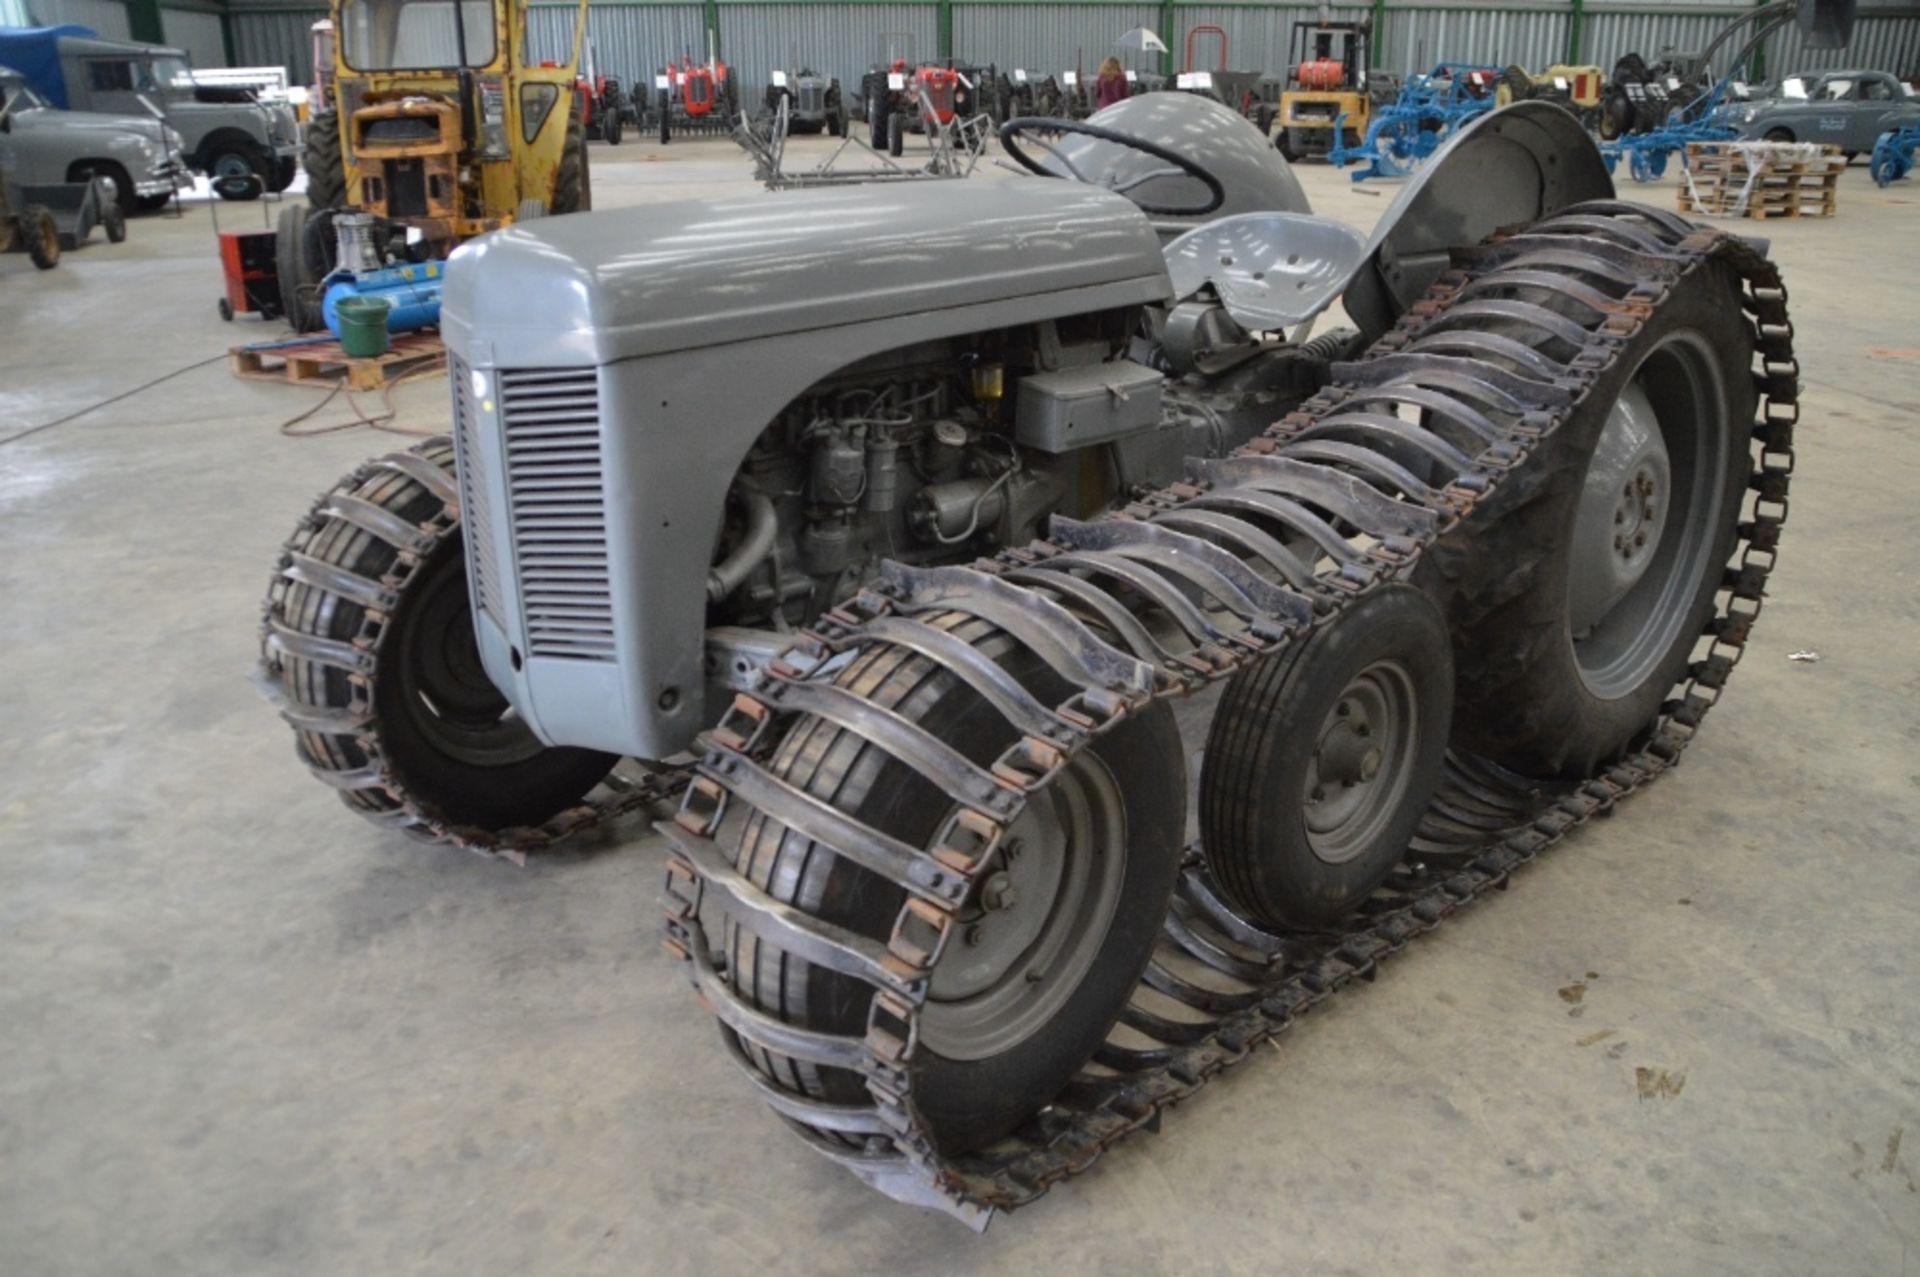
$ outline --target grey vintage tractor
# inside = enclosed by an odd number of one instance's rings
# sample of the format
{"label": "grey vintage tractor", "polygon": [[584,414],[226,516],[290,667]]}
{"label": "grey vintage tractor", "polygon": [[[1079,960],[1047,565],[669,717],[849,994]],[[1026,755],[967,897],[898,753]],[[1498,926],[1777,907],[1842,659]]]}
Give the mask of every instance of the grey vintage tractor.
{"label": "grey vintage tractor", "polygon": [[776,70],[772,72],[765,96],[765,110],[770,117],[777,115],[783,99],[787,107],[788,129],[794,133],[827,133],[834,137],[846,137],[849,125],[849,110],[838,79],[802,67],[799,71]]}
{"label": "grey vintage tractor", "polygon": [[[1410,182],[1369,239],[1313,214],[1282,159],[1243,116],[1203,97],[1165,92],[1123,102],[1086,120],[1013,119],[1000,134],[1032,179],[762,193],[527,222],[467,244],[450,260],[442,320],[451,359],[454,435],[366,465],[319,499],[288,542],[266,601],[262,675],[314,773],[363,814],[428,839],[491,850],[541,845],[659,792],[622,761],[685,758],[666,874],[667,937],[756,1092],[806,1141],[892,1196],[983,1219],[1040,1194],[1346,982],[1672,763],[1742,651],[1784,516],[1796,382],[1781,280],[1748,241],[1617,201],[1597,150],[1565,110],[1524,102],[1467,127]],[[1171,705],[1192,694],[1212,707],[1197,781],[1199,842],[1188,845],[1188,768]],[[1308,335],[1337,303],[1350,326]]]}

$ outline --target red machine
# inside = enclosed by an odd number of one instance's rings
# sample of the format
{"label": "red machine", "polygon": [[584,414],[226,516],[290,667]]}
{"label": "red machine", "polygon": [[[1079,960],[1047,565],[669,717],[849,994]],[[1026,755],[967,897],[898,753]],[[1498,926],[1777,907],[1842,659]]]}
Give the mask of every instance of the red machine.
{"label": "red machine", "polygon": [[[961,75],[957,70],[924,64],[916,70],[913,78],[917,96],[919,90],[925,90],[925,101],[931,105],[931,115],[928,115],[926,105],[921,108],[923,117],[928,124],[944,125],[952,122],[956,114],[956,93],[961,81]],[[904,60],[896,64],[904,68]]]}
{"label": "red machine", "polygon": [[274,230],[236,231],[218,231],[217,236],[225,292],[218,302],[218,312],[223,320],[231,322],[237,313],[257,313],[264,319],[273,319],[282,312],[276,260],[276,234]]}

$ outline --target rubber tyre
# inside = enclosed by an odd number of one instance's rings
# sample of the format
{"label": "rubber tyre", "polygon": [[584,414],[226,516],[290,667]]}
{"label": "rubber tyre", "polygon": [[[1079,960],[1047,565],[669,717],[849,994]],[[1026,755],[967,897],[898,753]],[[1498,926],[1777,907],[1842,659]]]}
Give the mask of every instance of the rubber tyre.
{"label": "rubber tyre", "polygon": [[29,259],[36,268],[44,271],[54,268],[59,262],[61,251],[57,223],[51,211],[41,205],[25,205],[18,215],[18,227]]}
{"label": "rubber tyre", "polygon": [[871,149],[877,152],[884,151],[888,145],[889,126],[890,114],[882,100],[870,98],[868,108],[869,142]]}
{"label": "rubber tyre", "polygon": [[[1049,1101],[1091,1055],[1114,1024],[1150,955],[1175,883],[1184,828],[1185,780],[1179,736],[1169,707],[1158,703],[1103,734],[1094,749],[1116,777],[1126,809],[1128,858],[1119,901],[1104,942],[1071,998],[1043,1028],[995,1056],[963,1062],[940,1057],[923,1043],[915,1058],[915,1098],[942,1150],[952,1154],[990,1143]],[[796,725],[774,753],[774,773],[912,845],[927,846],[946,808],[946,799],[916,774],[853,735],[823,721],[808,720]],[[762,888],[820,918],[884,940],[903,899],[900,889],[756,815],[744,821],[737,865]],[[1013,740],[1011,727],[952,675],[898,648],[880,648],[855,661],[838,681],[909,717],[977,762],[988,762]],[[798,960],[729,923],[723,938],[738,991],[775,1015],[818,1031],[864,1034],[872,987]],[[779,1085],[841,1103],[864,1103],[868,1093],[858,1074],[767,1054],[742,1041],[740,1047]],[[949,615],[935,620],[993,657],[1049,704],[1065,694],[1065,685],[1034,658],[983,623]]]}
{"label": "rubber tyre", "polygon": [[[1237,672],[1225,687],[1211,724],[1200,780],[1201,841],[1216,880],[1236,905],[1255,919],[1279,929],[1320,929],[1334,924],[1365,900],[1401,860],[1414,831],[1439,786],[1449,736],[1454,680],[1445,616],[1426,595],[1411,586],[1389,586],[1366,597],[1288,654],[1261,659]],[[1322,859],[1311,844],[1302,797],[1316,751],[1316,728],[1327,721],[1351,680],[1377,661],[1398,660],[1411,675],[1420,727],[1405,791],[1390,821],[1360,854],[1336,864]]]}
{"label": "rubber tyre", "polygon": [[318,332],[326,326],[318,286],[325,274],[324,263],[316,263],[307,249],[309,213],[308,206],[290,202],[283,208],[276,225],[276,272],[282,314],[296,333]]}
{"label": "rubber tyre", "polygon": [[103,207],[100,223],[110,243],[117,244],[124,242],[127,237],[127,229],[126,214],[117,201],[108,201]]}
{"label": "rubber tyre", "polygon": [[887,150],[890,157],[899,158],[904,154],[907,125],[907,116],[903,113],[896,112],[888,117]]}
{"label": "rubber tyre", "polygon": [[1299,162],[1301,154],[1294,145],[1294,134],[1298,131],[1291,128],[1281,128],[1274,136],[1274,146],[1281,156],[1290,164]]}
{"label": "rubber tyre", "polygon": [[601,128],[603,140],[610,146],[617,146],[623,138],[624,121],[617,110],[608,110],[603,117]]}
{"label": "rubber tyre", "polygon": [[135,202],[135,211],[142,213],[150,213],[158,211],[172,201],[174,196],[170,193],[165,195],[137,196]]}
{"label": "rubber tyre", "polygon": [[1794,134],[1789,129],[1782,127],[1775,127],[1767,131],[1764,135],[1763,140],[1773,143],[1793,143],[1796,139]]}
{"label": "rubber tyre", "polygon": [[74,165],[68,174],[68,182],[83,182],[95,179],[104,180],[113,191],[113,201],[123,217],[130,215],[136,210],[138,198],[130,178],[123,166],[111,161],[89,161]]}
{"label": "rubber tyre", "polygon": [[[462,539],[457,523],[436,542],[398,588],[399,601],[385,621],[378,663],[371,675],[374,717],[369,729],[402,789],[424,808],[450,823],[492,830],[539,823],[579,801],[617,762],[613,756],[585,749],[543,748],[516,763],[484,767],[448,756],[422,737],[404,706],[405,693],[392,667],[407,642],[444,640],[414,633],[419,603],[434,587],[466,586]],[[311,517],[312,536],[294,540],[301,553],[371,581],[380,582],[395,566],[402,549],[345,519],[317,514]],[[295,632],[348,643],[360,636],[367,617],[361,604],[321,587],[293,581],[277,603],[270,593],[268,613]],[[447,504],[412,476],[376,465],[366,466],[340,487],[418,527],[441,515]],[[356,704],[346,673],[334,667],[283,655],[279,660],[279,690],[302,707],[339,710]],[[370,762],[355,736],[295,729],[301,758],[318,772],[352,773]],[[368,784],[340,790],[343,801],[362,814],[378,818],[399,810],[402,800],[387,788]],[[412,449],[454,478],[452,442],[440,437]]]}
{"label": "rubber tyre", "polygon": [[259,198],[261,192],[270,189],[274,166],[273,156],[257,143],[236,143],[221,146],[209,161],[206,168],[210,176],[216,175],[222,163],[231,159],[243,163],[260,182],[259,191],[244,195],[229,195],[215,187],[221,198],[242,202],[251,202]]}
{"label": "rubber tyre", "polygon": [[[1445,602],[1453,635],[1456,674],[1455,741],[1525,775],[1579,778],[1633,747],[1648,730],[1688,664],[1692,649],[1713,611],[1715,593],[1736,540],[1756,408],[1752,369],[1755,335],[1742,311],[1740,286],[1730,267],[1712,261],[1683,277],[1554,433],[1542,442],[1528,462],[1466,521],[1424,554],[1417,580]],[[1719,379],[1727,462],[1704,570],[1690,596],[1675,638],[1636,688],[1605,700],[1589,689],[1578,666],[1568,626],[1572,529],[1586,473],[1612,406],[1654,346],[1688,331],[1701,339]],[[1576,304],[1563,302],[1567,313],[1581,313]]]}
{"label": "rubber tyre", "polygon": [[591,210],[591,197],[585,129],[581,117],[576,94],[567,127],[562,157],[556,173],[552,197],[549,207],[553,216]]}
{"label": "rubber tyre", "polygon": [[347,193],[338,114],[327,110],[312,117],[305,131],[303,166],[307,175],[307,195],[309,203],[316,208],[342,207],[346,204]]}

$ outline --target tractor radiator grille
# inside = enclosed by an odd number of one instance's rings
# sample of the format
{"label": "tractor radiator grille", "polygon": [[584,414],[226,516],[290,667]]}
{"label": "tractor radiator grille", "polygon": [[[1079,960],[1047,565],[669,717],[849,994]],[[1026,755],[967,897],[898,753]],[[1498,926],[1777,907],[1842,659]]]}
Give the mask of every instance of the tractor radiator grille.
{"label": "tractor radiator grille", "polygon": [[825,91],[823,87],[816,84],[807,83],[799,86],[796,105],[798,110],[813,114],[823,113]]}
{"label": "tractor radiator grille", "polygon": [[530,656],[608,662],[616,660],[602,476],[596,370],[589,369],[503,371],[499,378],[509,484],[514,552]]}
{"label": "tractor radiator grille", "polygon": [[457,475],[470,582],[480,609],[504,627],[506,614],[500,598],[493,524],[485,484],[479,472],[481,454],[478,435],[478,417],[473,399],[469,374],[464,361],[450,354],[449,359]]}

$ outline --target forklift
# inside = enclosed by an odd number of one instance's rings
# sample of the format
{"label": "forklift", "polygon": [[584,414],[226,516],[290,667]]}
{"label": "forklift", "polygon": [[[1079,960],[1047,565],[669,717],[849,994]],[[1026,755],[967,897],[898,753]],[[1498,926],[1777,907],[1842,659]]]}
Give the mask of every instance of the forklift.
{"label": "forklift", "polygon": [[528,45],[527,0],[331,0],[331,73],[305,133],[309,204],[289,206],[277,224],[276,258],[283,312],[298,333],[327,327],[322,295],[363,275],[374,288],[385,271],[441,259],[467,239],[527,218],[591,208],[585,122],[576,83],[588,3],[579,0],[568,59],[544,62]]}
{"label": "forklift", "polygon": [[1288,59],[1287,84],[1281,95],[1275,146],[1291,162],[1309,158],[1324,159],[1335,148],[1334,123],[1344,114],[1344,145],[1355,148],[1368,131],[1374,100],[1368,84],[1372,21],[1319,21],[1295,22]]}

